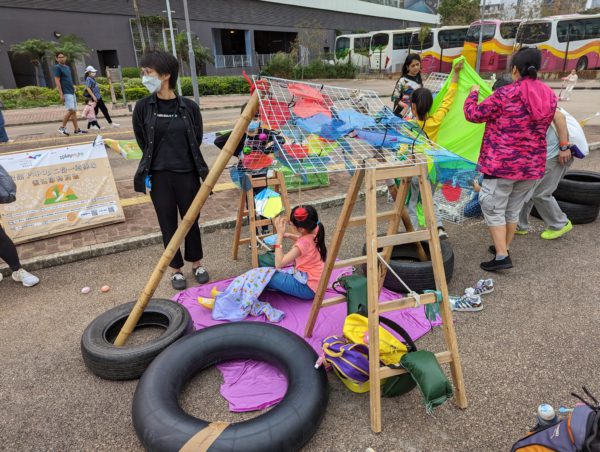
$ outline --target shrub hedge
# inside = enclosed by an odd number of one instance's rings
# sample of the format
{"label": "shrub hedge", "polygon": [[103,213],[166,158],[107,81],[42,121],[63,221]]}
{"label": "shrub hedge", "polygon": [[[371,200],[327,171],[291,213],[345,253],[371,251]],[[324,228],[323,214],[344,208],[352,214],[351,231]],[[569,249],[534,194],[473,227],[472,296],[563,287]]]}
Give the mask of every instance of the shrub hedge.
{"label": "shrub hedge", "polygon": [[265,66],[261,73],[263,75],[292,79],[318,79],[353,78],[356,76],[358,69],[355,65],[349,64],[331,64],[327,63],[322,60],[316,60],[310,63],[306,66],[302,66],[296,63],[288,54],[282,53],[276,53],[267,66]]}
{"label": "shrub hedge", "polygon": [[[0,97],[6,109],[42,107],[61,104],[57,89],[43,87],[29,86],[23,88],[0,90]],[[206,76],[199,77],[198,84],[200,95],[245,94],[249,92],[248,84],[242,76]],[[148,95],[148,91],[143,85],[140,78],[136,77],[124,79],[125,93],[128,101],[135,101]],[[96,77],[103,99],[110,101],[110,88],[105,77]],[[191,77],[181,77],[182,95],[193,96]],[[80,104],[85,103],[84,93],[85,85],[76,86],[77,97]],[[122,99],[120,84],[114,84],[115,94],[118,100]]]}

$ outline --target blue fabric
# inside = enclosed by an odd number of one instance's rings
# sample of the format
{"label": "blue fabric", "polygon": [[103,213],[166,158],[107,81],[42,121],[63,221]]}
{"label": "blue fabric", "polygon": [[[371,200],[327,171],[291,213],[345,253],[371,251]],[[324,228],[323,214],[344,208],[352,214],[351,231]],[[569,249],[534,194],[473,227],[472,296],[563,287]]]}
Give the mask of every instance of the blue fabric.
{"label": "blue fabric", "polygon": [[276,271],[270,280],[266,287],[267,289],[274,290],[296,297],[301,299],[310,300],[314,298],[315,294],[311,288],[306,283],[302,283],[291,274],[281,271]]}
{"label": "blue fabric", "polygon": [[0,143],[7,142],[8,142],[9,139],[6,131],[4,127],[5,123],[4,117],[3,116],[1,108],[0,111]]}
{"label": "blue fabric", "polygon": [[98,99],[102,99],[99,88],[98,84],[93,77],[89,76],[86,79],[86,87],[90,88],[97,100]]}
{"label": "blue fabric", "polygon": [[63,94],[75,94],[74,87],[71,71],[67,65],[56,64],[54,67],[53,73],[55,77],[59,77]]}
{"label": "blue fabric", "polygon": [[374,127],[376,123],[375,119],[367,115],[360,113],[353,109],[348,109],[344,110],[337,111],[337,115],[340,120],[348,124],[354,128],[361,128]]}
{"label": "blue fabric", "polygon": [[408,137],[391,128],[386,129],[381,127],[370,129],[357,129],[356,132],[358,138],[367,142],[376,148],[388,148],[395,149],[401,144],[411,144],[414,142],[414,138]]}
{"label": "blue fabric", "polygon": [[295,122],[298,127],[307,133],[312,134],[316,134],[327,140],[334,141],[352,131],[354,127],[339,119],[331,118],[323,113],[318,113],[318,114],[305,118],[301,118],[295,117]]}

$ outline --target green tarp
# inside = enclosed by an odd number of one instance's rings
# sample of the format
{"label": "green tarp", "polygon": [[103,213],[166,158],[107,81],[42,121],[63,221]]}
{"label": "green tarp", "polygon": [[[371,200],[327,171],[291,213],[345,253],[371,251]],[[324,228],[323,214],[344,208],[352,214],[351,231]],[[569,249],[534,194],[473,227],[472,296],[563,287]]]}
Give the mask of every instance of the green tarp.
{"label": "green tarp", "polygon": [[[491,88],[466,61],[463,56],[453,61],[455,65],[459,61],[464,61],[464,66],[460,73],[455,99],[449,111],[441,124],[437,139],[437,143],[444,148],[474,163],[478,160],[485,124],[476,124],[468,122],[464,116],[463,106],[472,86],[480,85],[479,100],[480,102],[491,94]],[[450,85],[451,77],[449,77],[436,96],[430,112],[435,112],[440,105]]]}

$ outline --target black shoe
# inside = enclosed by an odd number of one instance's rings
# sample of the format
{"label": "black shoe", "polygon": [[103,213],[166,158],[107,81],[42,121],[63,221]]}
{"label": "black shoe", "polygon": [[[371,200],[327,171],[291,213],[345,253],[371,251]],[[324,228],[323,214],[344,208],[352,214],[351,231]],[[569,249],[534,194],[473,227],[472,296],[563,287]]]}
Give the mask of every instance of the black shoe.
{"label": "black shoe", "polygon": [[187,288],[187,283],[184,275],[180,272],[176,272],[171,275],[170,279],[172,284],[172,286],[174,289],[179,291],[184,290]]}
{"label": "black shoe", "polygon": [[87,134],[88,132],[81,129],[78,129],[74,131],[75,136],[76,135],[80,135]]}
{"label": "black shoe", "polygon": [[505,269],[509,269],[513,267],[512,262],[509,255],[503,259],[499,260],[493,259],[489,261],[480,263],[480,266],[483,270],[491,272]]}
{"label": "black shoe", "polygon": [[[496,255],[496,249],[494,245],[490,245],[488,248],[488,252],[489,252],[494,255]],[[510,252],[511,251],[507,250],[509,256],[510,256]]]}
{"label": "black shoe", "polygon": [[208,282],[210,278],[208,273],[205,269],[204,267],[200,266],[194,269],[193,268],[193,273],[196,280],[199,284],[204,284]]}

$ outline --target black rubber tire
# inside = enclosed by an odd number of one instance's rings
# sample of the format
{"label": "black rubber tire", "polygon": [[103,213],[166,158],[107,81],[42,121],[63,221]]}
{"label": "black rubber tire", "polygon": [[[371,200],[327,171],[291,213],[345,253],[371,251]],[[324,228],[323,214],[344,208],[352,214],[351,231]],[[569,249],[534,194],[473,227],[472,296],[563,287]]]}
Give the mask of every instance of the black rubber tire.
{"label": "black rubber tire", "polygon": [[600,204],[600,173],[591,171],[581,171],[569,171],[559,183],[557,188],[553,194],[557,200],[564,201],[571,203],[587,205],[592,206],[596,206]]}
{"label": "black rubber tire", "polygon": [[168,348],[153,361],[140,380],[134,395],[132,410],[133,424],[139,439],[146,450],[156,452],[178,451],[192,437],[210,423],[189,415],[180,407],[179,400],[180,393],[186,383],[202,370],[221,362],[240,359],[251,359],[265,361],[277,367],[287,376],[288,390],[280,403],[265,413],[253,419],[232,424],[225,429],[210,447],[210,451],[238,451],[251,452],[292,451],[300,449],[315,433],[325,413],[328,400],[327,378],[323,365],[315,371],[314,364],[318,356],[306,342],[292,332],[275,325],[251,322],[239,322],[208,327],[184,338]]}
{"label": "black rubber tire", "polygon": [[[593,206],[577,204],[559,200],[557,201],[561,209],[567,216],[570,221],[574,224],[585,224],[593,222],[597,219],[600,213],[600,205]],[[531,215],[537,218],[541,218],[535,207],[532,210]]]}
{"label": "black rubber tire", "polygon": [[[404,281],[411,289],[417,292],[436,289],[434,274],[431,260],[422,262],[418,260],[416,248],[415,244],[406,244],[394,247],[390,262],[390,266]],[[452,247],[448,239],[440,241],[445,272],[447,281],[450,282],[453,275],[454,255]],[[384,287],[395,292],[405,293],[406,289],[391,272],[387,271],[384,283]],[[427,242],[421,242],[426,252],[429,257],[429,246]],[[366,244],[363,248],[363,255],[366,255]],[[363,271],[366,275],[366,266],[363,265]]]}
{"label": "black rubber tire", "polygon": [[587,57],[584,56],[579,59],[576,64],[576,69],[578,72],[582,71],[587,70],[588,65],[588,61]]}
{"label": "black rubber tire", "polygon": [[141,345],[119,347],[115,347],[113,343],[121,328],[134,306],[134,302],[123,304],[107,311],[99,316],[90,323],[83,333],[81,340],[81,351],[85,365],[94,374],[102,378],[110,380],[126,380],[139,378],[155,357],[167,347],[182,337],[193,331],[193,326],[190,315],[184,306],[166,299],[152,299],[148,304],[135,329],[151,326],[165,327],[165,332],[157,338]]}

